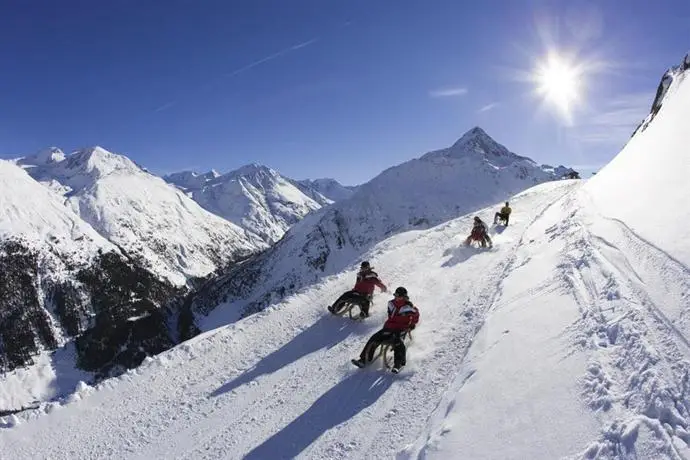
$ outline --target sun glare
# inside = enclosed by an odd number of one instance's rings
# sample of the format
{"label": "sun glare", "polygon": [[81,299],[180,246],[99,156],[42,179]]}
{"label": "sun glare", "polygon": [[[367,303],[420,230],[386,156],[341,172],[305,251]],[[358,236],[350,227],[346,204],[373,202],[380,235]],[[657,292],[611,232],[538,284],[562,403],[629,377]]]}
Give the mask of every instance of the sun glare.
{"label": "sun glare", "polygon": [[577,67],[568,62],[565,58],[552,52],[543,62],[538,65],[534,77],[538,86],[537,90],[539,94],[543,96],[546,102],[554,105],[567,119],[571,116],[573,105],[576,104],[580,96],[581,88],[581,75]]}

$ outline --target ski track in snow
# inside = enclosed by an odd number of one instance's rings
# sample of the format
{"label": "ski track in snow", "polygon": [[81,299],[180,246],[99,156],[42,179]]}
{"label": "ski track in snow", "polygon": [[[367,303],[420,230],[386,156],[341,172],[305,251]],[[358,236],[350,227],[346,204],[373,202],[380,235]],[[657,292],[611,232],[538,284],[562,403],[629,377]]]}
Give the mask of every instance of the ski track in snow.
{"label": "ski track in snow", "polygon": [[[377,253],[377,269],[390,289],[405,284],[421,312],[421,323],[408,350],[408,367],[397,376],[381,371],[378,363],[365,370],[356,370],[348,361],[357,355],[370,335],[381,327],[389,294],[377,294],[370,319],[363,323],[328,315],[324,307],[352,284],[352,280],[336,277],[249,318],[205,334],[159,356],[79,401],[3,433],[7,445],[13,458],[37,454],[27,438],[42,436],[42,445],[55,458],[107,458],[113,455],[133,459],[160,458],[389,458],[417,436],[460,367],[467,350],[500,289],[500,282],[515,262],[514,252],[525,229],[558,198],[573,188],[573,183],[552,183],[539,193],[522,193],[511,201],[522,212],[503,233],[494,235],[495,247],[489,251],[460,247],[471,226],[471,216],[455,220],[411,238],[409,233],[390,238],[371,252]],[[73,425],[56,435],[46,428],[53,423]],[[116,417],[103,417],[110,408],[124,405]],[[433,291],[436,304],[429,304],[424,293]],[[89,427],[88,434],[76,427],[82,423]],[[412,247],[414,251],[400,251],[400,244]],[[423,266],[424,276],[419,276],[418,268]]]}
{"label": "ski track in snow", "polygon": [[[637,235],[621,221],[598,215],[593,216],[578,208],[571,219],[561,225],[571,244],[562,268],[566,282],[581,308],[582,320],[572,328],[574,343],[588,351],[590,358],[587,373],[583,379],[584,395],[591,408],[598,412],[602,425],[601,439],[591,444],[576,458],[607,459],[668,458],[675,459],[690,458],[688,425],[690,421],[690,403],[688,399],[690,363],[689,325],[687,319],[690,278],[684,265],[657,247]],[[669,306],[680,306],[674,312]]]}
{"label": "ski track in snow", "polygon": [[[517,303],[535,301],[540,295],[556,291],[575,298],[582,317],[565,330],[572,347],[567,355],[584,352],[587,359],[585,375],[581,377],[582,397],[601,423],[600,438],[582,446],[582,451],[566,458],[607,459],[690,459],[689,443],[690,403],[687,395],[690,388],[690,342],[690,324],[688,320],[690,277],[685,266],[617,220],[585,212],[582,202],[590,203],[579,189],[543,210],[534,220],[533,224],[555,207],[557,221],[552,226],[548,219],[539,226],[549,225],[544,233],[562,241],[563,248],[557,249],[561,261],[554,275],[516,297],[504,300],[501,287],[515,269],[529,264],[535,253],[520,254],[517,249],[500,279],[497,298],[488,312]],[[472,362],[465,359],[460,365],[458,375],[423,426],[427,427],[418,439],[400,451],[398,459],[446,458],[450,451],[461,455],[452,445],[443,448],[444,437],[457,430],[457,421],[452,418],[459,395],[466,383],[477,374]],[[471,359],[480,358],[498,344],[499,340],[484,345]],[[484,443],[482,458],[504,458],[505,451],[492,457]],[[537,447],[539,458],[555,458],[552,454]],[[524,458],[525,450],[510,452],[510,458]],[[516,249],[524,248],[529,241],[521,241]],[[554,426],[554,435],[560,435]]]}

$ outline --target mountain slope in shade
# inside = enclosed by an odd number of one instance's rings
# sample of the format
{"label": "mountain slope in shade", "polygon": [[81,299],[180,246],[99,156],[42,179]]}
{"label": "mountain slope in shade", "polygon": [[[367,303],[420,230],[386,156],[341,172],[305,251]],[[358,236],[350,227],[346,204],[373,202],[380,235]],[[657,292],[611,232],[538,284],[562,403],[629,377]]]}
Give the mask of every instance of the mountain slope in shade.
{"label": "mountain slope in shade", "polygon": [[306,180],[292,181],[305,194],[310,197],[323,206],[331,204],[335,202],[344,200],[353,195],[357,188],[356,186],[344,186],[335,180],[328,178],[311,180],[309,179]]}
{"label": "mountain slope in shade", "polygon": [[221,176],[221,174],[214,170],[202,174],[192,171],[184,171],[164,176],[164,180],[177,186],[184,190],[195,191],[203,188],[211,181]]}
{"label": "mountain slope in shade", "polygon": [[261,165],[251,164],[222,175],[212,172],[204,174],[185,172],[165,176],[165,180],[180,187],[203,208],[261,237],[268,243],[273,243],[281,238],[287,229],[312,211],[319,209],[321,205],[305,194],[290,181],[272,169]]}
{"label": "mountain slope in shade", "polygon": [[232,261],[242,258],[267,246],[258,237],[204,210],[194,201],[159,178],[148,173],[124,156],[111,153],[99,147],[79,151],[56,161],[43,161],[46,155],[25,158],[19,161],[35,179],[62,193],[70,207],[103,236],[129,254],[136,257],[152,271],[178,285],[184,284],[188,278],[202,277]]}
{"label": "mountain slope in shade", "polygon": [[[218,303],[225,302],[223,309],[232,318],[257,311],[284,295],[315,282],[325,275],[338,272],[357,260],[359,254],[385,238],[401,231],[428,228],[494,202],[509,200],[512,195],[538,183],[559,179],[551,170],[544,170],[530,159],[514,154],[488,136],[481,128],[473,128],[451,147],[428,153],[422,157],[388,169],[369,182],[360,186],[350,198],[336,203],[316,214],[308,216],[292,228],[280,242],[251,263],[232,271],[201,292],[193,304],[195,313],[207,314]],[[217,326],[220,322],[212,320],[207,327]],[[483,216],[489,222],[494,216]]]}

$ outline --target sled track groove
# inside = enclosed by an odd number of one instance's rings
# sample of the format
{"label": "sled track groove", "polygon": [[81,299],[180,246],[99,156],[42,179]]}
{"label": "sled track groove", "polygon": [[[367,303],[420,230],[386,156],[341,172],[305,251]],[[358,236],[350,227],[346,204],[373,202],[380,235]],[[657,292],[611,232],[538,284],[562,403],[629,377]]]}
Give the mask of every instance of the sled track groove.
{"label": "sled track groove", "polygon": [[[420,426],[431,426],[430,421],[439,413],[448,413],[455,403],[454,398],[455,392],[460,388],[471,378],[475,371],[470,369],[468,373],[462,370],[468,365],[465,360],[476,337],[486,322],[487,314],[494,310],[498,304],[497,299],[501,297],[503,293],[502,287],[505,280],[516,267],[517,255],[518,251],[525,241],[525,236],[534,224],[540,220],[553,206],[561,205],[563,198],[575,190],[567,189],[543,207],[525,226],[518,241],[511,249],[510,255],[490,271],[494,275],[486,275],[479,284],[486,287],[482,288],[475,298],[481,299],[478,318],[473,326],[470,339],[460,351],[461,357],[459,363],[457,376],[448,383],[434,409],[430,411],[423,423],[419,423]],[[409,447],[420,444],[420,438],[424,438],[421,445],[426,446],[434,433],[419,433],[414,441],[407,447],[399,451],[396,457],[397,460],[426,460],[426,447],[423,447],[415,453],[406,451]],[[455,384],[460,381],[460,386]]]}

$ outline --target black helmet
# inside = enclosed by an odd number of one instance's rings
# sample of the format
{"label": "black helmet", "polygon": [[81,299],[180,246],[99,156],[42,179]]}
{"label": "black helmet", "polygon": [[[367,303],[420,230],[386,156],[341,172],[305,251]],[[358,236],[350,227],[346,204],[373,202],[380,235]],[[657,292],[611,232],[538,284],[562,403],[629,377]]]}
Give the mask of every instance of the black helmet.
{"label": "black helmet", "polygon": [[408,295],[407,289],[403,287],[397,287],[394,292],[395,297],[396,296],[407,297]]}
{"label": "black helmet", "polygon": [[474,219],[474,221],[480,221],[480,218],[477,216],[475,216]]}
{"label": "black helmet", "polygon": [[506,206],[509,206],[509,202],[507,200],[505,203]]}
{"label": "black helmet", "polygon": [[370,267],[370,263],[367,261],[363,261],[360,266],[360,269],[369,269]]}

